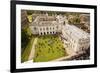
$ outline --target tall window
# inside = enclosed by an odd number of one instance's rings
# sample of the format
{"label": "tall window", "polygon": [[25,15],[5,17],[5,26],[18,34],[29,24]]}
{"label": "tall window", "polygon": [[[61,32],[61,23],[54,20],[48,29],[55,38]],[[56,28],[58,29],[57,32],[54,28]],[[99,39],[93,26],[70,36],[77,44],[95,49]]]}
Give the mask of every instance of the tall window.
{"label": "tall window", "polygon": [[58,25],[56,28],[58,29]]}
{"label": "tall window", "polygon": [[54,35],[54,30],[53,33]]}
{"label": "tall window", "polygon": [[40,28],[40,32],[42,29],[43,28]]}
{"label": "tall window", "polygon": [[42,29],[45,30],[45,28]]}
{"label": "tall window", "polygon": [[45,29],[48,30],[48,27]]}
{"label": "tall window", "polygon": [[51,26],[50,29],[51,31]]}
{"label": "tall window", "polygon": [[54,31],[54,26],[53,29]]}

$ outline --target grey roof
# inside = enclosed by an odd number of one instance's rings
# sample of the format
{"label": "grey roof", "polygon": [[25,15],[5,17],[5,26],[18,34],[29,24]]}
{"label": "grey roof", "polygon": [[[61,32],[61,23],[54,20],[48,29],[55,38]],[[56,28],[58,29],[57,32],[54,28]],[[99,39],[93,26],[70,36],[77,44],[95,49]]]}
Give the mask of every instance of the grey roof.
{"label": "grey roof", "polygon": [[37,16],[35,20],[29,25],[32,26],[42,26],[46,25],[44,26],[48,25],[46,26],[50,25],[48,26],[53,25],[57,25],[58,24],[56,20],[56,17],[55,16],[51,16],[43,15],[45,16],[41,15],[43,16],[40,15],[38,16]]}
{"label": "grey roof", "polygon": [[[77,27],[73,25],[70,25],[66,24],[66,27],[65,25],[64,29],[66,33],[70,34],[70,36],[74,39],[78,39],[83,38],[86,39],[84,38],[89,38],[89,33],[86,32],[81,29],[80,29]],[[69,31],[69,32],[68,33],[68,31]]]}

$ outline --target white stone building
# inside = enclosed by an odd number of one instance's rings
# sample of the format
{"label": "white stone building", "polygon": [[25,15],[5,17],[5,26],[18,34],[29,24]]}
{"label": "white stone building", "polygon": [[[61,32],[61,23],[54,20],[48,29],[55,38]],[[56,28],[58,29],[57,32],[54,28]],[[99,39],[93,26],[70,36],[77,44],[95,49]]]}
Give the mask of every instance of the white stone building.
{"label": "white stone building", "polygon": [[65,45],[65,46],[69,48],[69,51],[71,48],[71,51],[79,53],[84,51],[89,48],[90,44],[90,37],[89,33],[86,32],[80,29],[73,25],[68,25],[68,24],[64,26],[63,25],[62,35],[63,41]]}
{"label": "white stone building", "polygon": [[62,15],[56,16],[48,16],[47,14],[45,15],[40,15],[36,17],[34,21],[30,24],[30,28],[31,28],[33,34],[45,35],[46,34],[54,34],[60,32],[61,32],[62,28],[62,25],[66,23],[65,20],[66,22],[66,17],[60,16]]}

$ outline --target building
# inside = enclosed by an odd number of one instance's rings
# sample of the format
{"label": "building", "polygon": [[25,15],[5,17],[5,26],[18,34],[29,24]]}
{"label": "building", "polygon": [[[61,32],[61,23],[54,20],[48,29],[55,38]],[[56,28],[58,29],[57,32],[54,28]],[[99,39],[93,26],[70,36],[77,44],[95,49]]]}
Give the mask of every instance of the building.
{"label": "building", "polygon": [[21,24],[22,28],[26,25],[27,25],[28,20],[27,19],[27,14],[26,10],[21,10]]}
{"label": "building", "polygon": [[66,23],[65,20],[66,22],[66,17],[60,16],[62,15],[56,16],[48,16],[47,14],[45,15],[41,15],[37,16],[34,20],[30,25],[30,27],[32,31],[33,34],[45,35],[46,34],[53,34],[60,33],[62,29],[62,25]]}
{"label": "building", "polygon": [[64,47],[67,48],[67,52],[69,49],[70,53],[68,54],[73,53],[78,53],[83,52],[87,49],[89,48],[90,44],[90,37],[89,33],[88,33],[77,27],[73,25],[69,25],[67,20],[65,16],[57,15],[59,16],[48,16],[47,14],[45,15],[41,15],[37,16],[34,20],[30,25],[30,27],[32,31],[33,34],[44,35],[48,34],[52,34],[61,33],[60,35],[62,40],[64,44]]}
{"label": "building", "polygon": [[[63,41],[65,45],[65,47],[68,47],[70,51],[73,51],[74,53],[77,52],[78,53],[83,52],[89,48],[90,44],[90,37],[89,33],[86,32],[73,25],[68,25],[68,24],[64,26],[63,25],[62,35]],[[70,50],[70,49],[71,49],[71,50]]]}

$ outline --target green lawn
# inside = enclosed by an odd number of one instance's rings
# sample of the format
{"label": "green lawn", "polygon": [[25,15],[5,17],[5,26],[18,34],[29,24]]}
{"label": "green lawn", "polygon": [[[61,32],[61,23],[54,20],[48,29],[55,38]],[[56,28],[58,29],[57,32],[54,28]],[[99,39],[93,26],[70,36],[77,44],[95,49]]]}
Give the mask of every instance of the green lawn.
{"label": "green lawn", "polygon": [[46,35],[42,36],[39,36],[38,38],[37,45],[35,47],[35,58],[32,60],[35,62],[45,62],[49,61],[62,57],[66,55],[65,50],[62,43],[59,38],[58,35]]}

